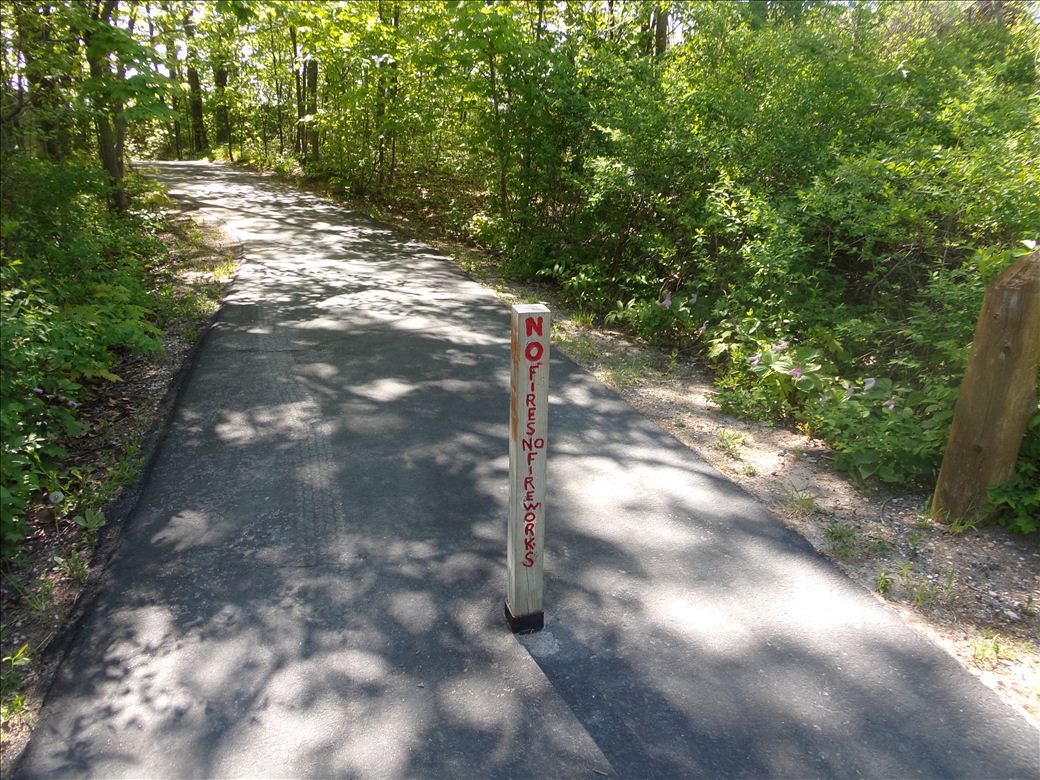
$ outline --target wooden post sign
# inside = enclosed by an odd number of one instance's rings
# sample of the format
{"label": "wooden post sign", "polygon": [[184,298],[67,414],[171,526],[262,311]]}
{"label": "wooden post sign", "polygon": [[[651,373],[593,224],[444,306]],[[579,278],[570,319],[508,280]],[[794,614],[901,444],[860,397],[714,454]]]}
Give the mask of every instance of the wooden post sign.
{"label": "wooden post sign", "polygon": [[938,521],[949,522],[980,514],[986,509],[988,487],[1001,483],[1012,476],[1028,422],[1037,407],[1036,382],[1040,356],[1040,252],[1034,252],[1006,269],[987,289],[982,305],[966,370],[955,409],[947,446],[933,497],[932,514]]}
{"label": "wooden post sign", "polygon": [[510,486],[507,549],[507,585],[505,616],[513,633],[539,631],[544,625],[543,596],[543,572],[548,424],[548,391],[550,335],[550,310],[540,303],[512,306],[512,356],[510,416],[509,463]]}

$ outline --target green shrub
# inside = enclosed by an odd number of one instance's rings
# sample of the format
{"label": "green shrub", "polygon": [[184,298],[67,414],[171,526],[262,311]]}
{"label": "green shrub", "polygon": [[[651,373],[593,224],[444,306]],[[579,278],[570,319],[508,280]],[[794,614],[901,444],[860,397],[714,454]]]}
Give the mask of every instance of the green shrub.
{"label": "green shrub", "polygon": [[1006,482],[989,489],[989,499],[995,509],[994,518],[995,522],[1017,533],[1032,533],[1040,530],[1040,408],[1029,421],[1014,476]]}
{"label": "green shrub", "polygon": [[90,165],[59,165],[21,156],[8,156],[4,163],[2,209],[4,227],[0,257],[0,318],[0,359],[4,368],[0,399],[0,515],[0,536],[6,544],[16,544],[27,531],[24,510],[32,494],[57,488],[56,460],[64,454],[57,442],[85,431],[76,411],[87,398],[91,383],[119,381],[113,370],[123,355],[162,349],[160,333],[150,321],[151,301],[146,290],[147,264],[161,249],[149,233],[149,222],[141,215],[116,216],[106,208],[104,177]]}

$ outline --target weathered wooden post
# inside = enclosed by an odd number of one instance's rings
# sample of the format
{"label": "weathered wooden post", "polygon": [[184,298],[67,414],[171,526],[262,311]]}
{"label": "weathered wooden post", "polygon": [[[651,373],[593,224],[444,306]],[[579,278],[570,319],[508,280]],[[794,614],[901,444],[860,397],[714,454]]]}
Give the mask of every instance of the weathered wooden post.
{"label": "weathered wooden post", "polygon": [[550,338],[551,322],[549,309],[540,303],[512,306],[512,342],[509,459],[510,484],[507,551],[507,586],[505,616],[513,633],[540,630],[544,625],[543,596],[543,572],[548,424],[548,394]]}
{"label": "weathered wooden post", "polygon": [[987,488],[1011,478],[1028,421],[1037,406],[1036,382],[1040,353],[1040,252],[1035,252],[1008,268],[987,289],[980,313],[968,364],[957,401],[949,438],[932,503],[932,516],[944,522],[959,520],[976,513],[985,506]]}

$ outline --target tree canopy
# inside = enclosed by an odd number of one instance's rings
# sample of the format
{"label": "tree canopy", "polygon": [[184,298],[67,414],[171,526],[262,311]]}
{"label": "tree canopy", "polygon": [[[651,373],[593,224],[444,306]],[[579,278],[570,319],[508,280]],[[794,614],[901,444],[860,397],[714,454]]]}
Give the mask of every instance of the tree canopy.
{"label": "tree canopy", "polygon": [[[56,164],[90,152],[106,172],[113,209],[127,208],[123,169],[127,157],[218,157],[321,180],[345,197],[393,205],[485,248],[516,274],[553,283],[591,315],[657,340],[699,349],[715,367],[723,406],[746,415],[798,422],[835,445],[841,466],[861,478],[929,483],[941,454],[983,287],[1040,233],[1040,31],[1036,4],[1011,0],[949,2],[573,0],[356,0],[347,2],[126,0],[17,1],[0,5],[4,75],[0,97],[0,142],[6,159],[26,155]],[[1035,485],[1039,421],[1032,427],[1020,477]],[[1037,506],[1014,498],[1021,519]]]}

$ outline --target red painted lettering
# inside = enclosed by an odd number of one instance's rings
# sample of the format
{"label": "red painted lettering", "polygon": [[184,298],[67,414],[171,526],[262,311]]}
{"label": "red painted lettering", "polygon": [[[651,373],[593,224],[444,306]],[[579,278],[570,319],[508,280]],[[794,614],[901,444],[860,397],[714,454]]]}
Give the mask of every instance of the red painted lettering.
{"label": "red painted lettering", "polygon": [[531,317],[526,320],[526,333],[527,337],[532,336],[536,331],[539,336],[543,336],[543,317]]}
{"label": "red painted lettering", "polygon": [[524,511],[532,511],[537,510],[541,506],[541,502],[533,502],[529,500],[525,500],[523,504]]}
{"label": "red painted lettering", "polygon": [[525,349],[525,355],[529,361],[534,362],[539,360],[544,355],[544,346],[539,342],[533,341],[528,343],[527,347]]}
{"label": "red painted lettering", "polygon": [[527,551],[525,555],[524,559],[522,563],[523,567],[528,568],[533,567],[534,563],[534,551]]}
{"label": "red painted lettering", "polygon": [[523,486],[525,491],[534,491],[535,489],[534,481],[533,477],[529,476],[524,478],[524,482]]}
{"label": "red painted lettering", "polygon": [[527,460],[529,467],[537,457],[538,452],[527,452]]}
{"label": "red painted lettering", "polygon": [[536,370],[543,364],[539,363],[535,363],[529,366],[529,380],[533,383],[535,376]]}
{"label": "red painted lettering", "polygon": [[534,537],[525,537],[524,544],[525,542],[525,550],[532,551],[536,549],[536,545]]}
{"label": "red painted lettering", "polygon": [[526,436],[533,436],[535,432],[535,424],[533,421],[527,423],[526,428]]}
{"label": "red painted lettering", "polygon": [[525,523],[532,523],[536,521],[537,517],[536,513],[533,511],[528,511],[525,515],[524,519]]}
{"label": "red painted lettering", "polygon": [[534,529],[536,524],[532,523],[528,523],[525,527],[525,535],[529,536],[533,536],[535,532]]}

